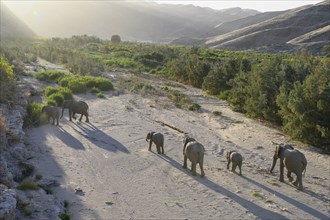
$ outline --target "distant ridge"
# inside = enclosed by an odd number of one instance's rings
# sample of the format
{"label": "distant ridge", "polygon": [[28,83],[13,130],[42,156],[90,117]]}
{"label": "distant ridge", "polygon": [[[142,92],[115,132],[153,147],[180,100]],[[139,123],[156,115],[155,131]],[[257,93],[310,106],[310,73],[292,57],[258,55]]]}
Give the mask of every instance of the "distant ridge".
{"label": "distant ridge", "polygon": [[[246,50],[250,49],[257,50],[268,50],[271,52],[279,52],[272,49],[277,48],[282,48],[283,51],[288,51],[303,47],[308,48],[318,43],[318,47],[313,48],[315,53],[321,47],[330,43],[329,33],[330,17],[330,1],[328,0],[315,5],[309,5],[286,11],[276,16],[261,22],[257,22],[252,24],[214,37],[210,37],[206,42],[206,46],[222,49],[241,50]],[[262,15],[257,15],[254,17],[261,16]]]}
{"label": "distant ridge", "polygon": [[7,6],[0,2],[0,36],[3,37],[31,37],[35,36],[35,34],[29,27],[10,11]]}
{"label": "distant ridge", "polygon": [[[54,37],[70,37],[73,35],[82,35],[84,34],[97,36],[104,39],[110,39],[113,34],[117,34],[121,36],[122,40],[158,42],[169,42],[175,39],[186,36],[198,38],[204,33],[220,23],[235,20],[260,13],[254,10],[246,10],[238,8],[223,10],[217,10],[189,5],[158,4],[154,2],[138,1],[66,1],[38,1],[34,3],[34,10],[25,14],[23,19],[39,36]],[[36,16],[41,19],[35,19]],[[33,14],[37,11],[37,15]]]}

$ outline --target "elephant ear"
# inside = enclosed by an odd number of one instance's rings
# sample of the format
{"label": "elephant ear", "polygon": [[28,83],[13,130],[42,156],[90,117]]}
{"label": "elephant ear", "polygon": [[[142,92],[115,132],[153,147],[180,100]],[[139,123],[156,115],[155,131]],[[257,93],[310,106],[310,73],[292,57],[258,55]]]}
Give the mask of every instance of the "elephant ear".
{"label": "elephant ear", "polygon": [[280,144],[277,148],[276,146],[276,152],[275,153],[278,159],[279,158],[280,158],[281,155],[284,149],[285,148],[281,145]]}

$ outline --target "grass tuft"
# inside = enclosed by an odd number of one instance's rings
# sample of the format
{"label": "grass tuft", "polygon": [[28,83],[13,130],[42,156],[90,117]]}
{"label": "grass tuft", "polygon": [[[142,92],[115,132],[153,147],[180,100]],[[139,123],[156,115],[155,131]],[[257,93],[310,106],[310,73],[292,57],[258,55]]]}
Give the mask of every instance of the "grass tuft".
{"label": "grass tuft", "polygon": [[25,180],[21,182],[17,187],[17,189],[22,190],[38,190],[41,188],[34,182],[29,180]]}

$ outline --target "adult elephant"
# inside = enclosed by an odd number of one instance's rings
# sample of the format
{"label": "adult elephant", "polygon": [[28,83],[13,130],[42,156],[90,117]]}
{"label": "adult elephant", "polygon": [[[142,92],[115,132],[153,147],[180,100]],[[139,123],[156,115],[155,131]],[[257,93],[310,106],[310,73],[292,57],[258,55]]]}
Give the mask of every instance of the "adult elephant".
{"label": "adult elephant", "polygon": [[196,165],[199,164],[201,172],[201,177],[205,176],[204,169],[203,171],[203,166],[204,154],[205,150],[203,145],[195,140],[195,139],[190,137],[186,137],[183,142],[184,144],[183,148],[184,162],[183,168],[187,168],[187,160],[188,158],[191,162],[191,167],[192,175],[196,176]]}
{"label": "adult elephant", "polygon": [[67,100],[66,99],[63,103],[62,108],[62,113],[61,118],[63,117],[64,109],[69,109],[69,120],[72,121],[72,118],[75,118],[75,114],[81,114],[81,116],[79,119],[79,121],[81,121],[83,116],[83,114],[86,118],[86,122],[89,122],[88,113],[88,111],[89,107],[87,103],[83,101]]}
{"label": "adult elephant", "polygon": [[292,173],[296,174],[297,178],[292,184],[296,186],[298,185],[298,190],[303,190],[303,186],[302,181],[303,172],[306,171],[307,161],[303,153],[295,149],[290,145],[284,145],[280,144],[282,145],[277,146],[273,157],[273,163],[270,172],[272,173],[274,168],[276,164],[277,159],[280,159],[280,177],[279,181],[284,182],[284,167],[288,168],[287,169],[287,178],[288,176],[290,183],[291,181],[292,183],[293,179],[291,176],[291,172]]}

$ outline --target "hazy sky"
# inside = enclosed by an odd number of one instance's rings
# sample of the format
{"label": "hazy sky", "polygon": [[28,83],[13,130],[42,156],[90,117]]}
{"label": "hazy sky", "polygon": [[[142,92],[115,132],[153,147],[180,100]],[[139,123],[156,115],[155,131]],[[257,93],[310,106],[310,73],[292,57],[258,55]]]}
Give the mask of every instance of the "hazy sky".
{"label": "hazy sky", "polygon": [[267,0],[259,0],[255,1],[243,0],[238,1],[232,0],[215,0],[211,1],[207,0],[192,1],[186,0],[174,0],[170,1],[166,0],[155,0],[159,3],[174,4],[190,4],[203,7],[209,7],[215,9],[221,9],[235,7],[240,7],[246,9],[254,9],[262,12],[269,11],[280,11],[295,8],[300,6],[322,2],[322,0],[279,0],[275,1]]}
{"label": "hazy sky", "polygon": [[[215,9],[221,9],[235,7],[240,7],[246,9],[254,9],[262,12],[269,11],[280,11],[297,7],[304,5],[320,3],[323,0],[288,0],[284,1],[280,0],[260,0],[254,1],[242,0],[238,1],[232,0],[215,0],[211,1],[207,0],[192,1],[184,0],[156,0],[155,2],[159,3],[174,4],[192,4],[198,6],[205,7],[209,7]],[[26,11],[33,10],[33,2],[37,1],[25,0],[0,0],[3,2],[17,15],[20,16],[24,15]],[[125,0],[128,2],[133,1],[131,2],[136,2],[139,0]],[[109,0],[112,1],[122,1],[120,0]],[[41,1],[48,1],[46,0],[38,0]],[[151,0],[144,0],[147,1],[153,1]],[[59,0],[52,0],[57,1]],[[79,1],[75,0],[73,1]]]}

